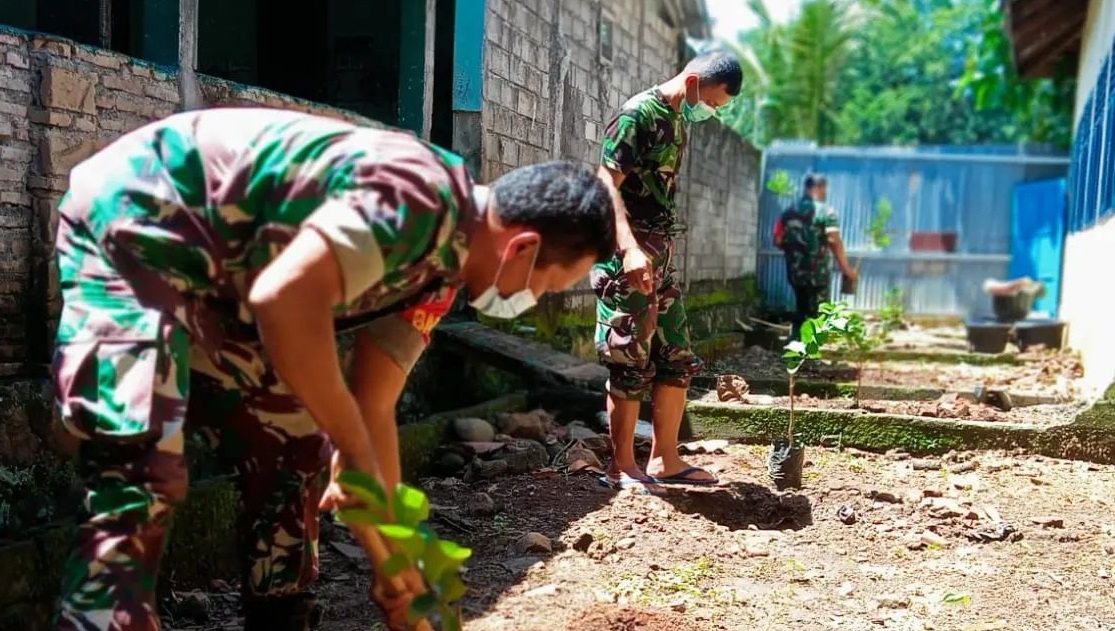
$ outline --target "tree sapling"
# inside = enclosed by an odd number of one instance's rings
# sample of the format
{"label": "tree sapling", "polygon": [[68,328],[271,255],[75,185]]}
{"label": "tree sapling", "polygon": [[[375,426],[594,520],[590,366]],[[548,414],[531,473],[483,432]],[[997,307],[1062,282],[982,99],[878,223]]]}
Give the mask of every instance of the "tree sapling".
{"label": "tree sapling", "polygon": [[[395,595],[408,592],[414,595],[405,621],[389,621],[392,631],[414,628],[420,631],[433,630],[427,619],[436,613],[440,619],[442,631],[461,631],[462,625],[458,601],[465,595],[466,587],[460,575],[461,566],[471,555],[471,551],[451,541],[439,539],[427,522],[430,511],[430,502],[423,492],[401,483],[390,498],[377,480],[361,472],[345,471],[338,476],[338,483],[364,505],[338,510],[338,517],[349,525],[365,547],[379,574],[386,579]],[[410,567],[417,567],[425,581],[423,585],[400,584],[399,575]],[[385,544],[389,540],[394,553]]]}

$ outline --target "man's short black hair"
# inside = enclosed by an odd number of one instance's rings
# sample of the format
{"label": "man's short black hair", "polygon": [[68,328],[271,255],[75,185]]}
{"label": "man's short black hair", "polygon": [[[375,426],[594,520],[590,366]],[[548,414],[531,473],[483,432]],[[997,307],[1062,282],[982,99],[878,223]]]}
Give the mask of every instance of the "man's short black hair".
{"label": "man's short black hair", "polygon": [[741,66],[737,57],[731,53],[718,51],[713,51],[699,55],[691,60],[685,67],[684,72],[691,72],[697,74],[700,86],[714,86],[723,84],[729,96],[737,96],[741,91],[743,76]]}
{"label": "man's short black hair", "polygon": [[806,175],[804,179],[804,187],[807,192],[817,187],[827,184],[827,179],[823,174],[812,173]]}
{"label": "man's short black hair", "polygon": [[607,187],[591,169],[573,162],[559,160],[518,168],[497,179],[490,187],[499,219],[507,225],[530,227],[538,231],[542,238],[542,249],[539,255],[539,263],[569,264],[589,254],[599,263],[610,259],[615,253],[616,234],[613,204]]}

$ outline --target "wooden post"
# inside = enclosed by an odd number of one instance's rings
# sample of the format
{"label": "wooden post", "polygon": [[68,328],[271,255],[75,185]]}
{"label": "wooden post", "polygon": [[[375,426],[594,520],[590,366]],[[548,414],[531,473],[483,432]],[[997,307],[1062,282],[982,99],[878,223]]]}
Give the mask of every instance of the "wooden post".
{"label": "wooden post", "polygon": [[112,0],[99,0],[99,37],[100,47],[106,49],[111,49],[112,45]]}
{"label": "wooden post", "polygon": [[179,0],[178,56],[179,74],[179,92],[180,106],[183,111],[204,108],[204,103],[196,75],[197,56],[198,0]]}

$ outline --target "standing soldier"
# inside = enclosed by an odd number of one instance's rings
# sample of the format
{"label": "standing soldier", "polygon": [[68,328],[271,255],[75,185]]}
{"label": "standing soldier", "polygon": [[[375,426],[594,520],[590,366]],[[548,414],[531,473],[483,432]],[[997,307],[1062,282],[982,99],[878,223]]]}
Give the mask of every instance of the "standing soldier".
{"label": "standing soldier", "polygon": [[840,234],[838,217],[834,209],[827,203],[827,180],[822,174],[808,174],[804,180],[804,193],[797,205],[784,211],[775,226],[774,244],[784,252],[788,279],[795,296],[795,310],[793,318],[790,339],[799,339],[801,325],[807,320],[818,316],[820,304],[829,300],[830,286],[832,279],[832,251],[845,278],[854,287],[858,272],[849,264]]}
{"label": "standing soldier", "polygon": [[[702,369],[702,362],[691,350],[688,326],[675,264],[675,236],[682,232],[675,206],[676,178],[686,142],[686,125],[708,120],[741,89],[742,73],[737,58],[725,53],[707,53],[694,58],[679,75],[628,100],[608,126],[603,143],[600,177],[612,187],[617,214],[618,251],[607,261],[596,266],[590,278],[598,298],[596,345],[602,362],[609,370],[607,404],[614,457],[602,482],[612,486],[638,486],[649,492],[648,482],[683,484],[715,484],[714,476],[681,460],[677,443],[690,378]],[[652,390],[654,439],[651,458],[645,473],[635,462],[634,435],[641,399]]]}
{"label": "standing soldier", "polygon": [[[409,370],[424,344],[413,307],[451,298],[447,292],[463,285],[479,312],[508,319],[530,309],[542,293],[567,289],[614,250],[614,214],[607,188],[587,169],[560,161],[513,170],[489,187],[473,185],[460,157],[405,134],[357,127],[341,121],[286,111],[229,108],[178,114],[131,132],[74,168],[60,210],[57,251],[63,307],[52,371],[61,421],[80,440],[79,459],[87,490],[76,543],[66,563],[57,631],[156,631],[159,627],[154,590],[170,518],[188,490],[183,425],[203,429],[223,459],[235,466],[242,495],[238,528],[246,631],[306,631],[315,605],[307,587],[317,578],[318,510],[347,501],[338,486],[318,483],[326,469],[356,468],[393,489],[400,479],[395,406]],[[359,329],[350,383],[346,384],[334,342],[337,331]]]}

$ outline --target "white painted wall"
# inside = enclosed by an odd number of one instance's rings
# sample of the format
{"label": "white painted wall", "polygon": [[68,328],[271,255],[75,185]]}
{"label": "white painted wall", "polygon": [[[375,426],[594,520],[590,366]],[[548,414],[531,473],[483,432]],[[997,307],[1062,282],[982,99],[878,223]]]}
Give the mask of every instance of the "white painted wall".
{"label": "white painted wall", "polygon": [[[1085,387],[1096,396],[1115,381],[1115,292],[1111,290],[1110,272],[1115,266],[1115,216],[1109,215],[1088,230],[1069,235],[1066,241],[1063,274],[1061,317],[1069,323],[1069,345],[1081,352],[1085,368]],[[1092,0],[1083,38],[1074,119],[1077,125],[1088,98],[1097,88],[1096,84],[1101,68],[1115,41],[1115,0]]]}

